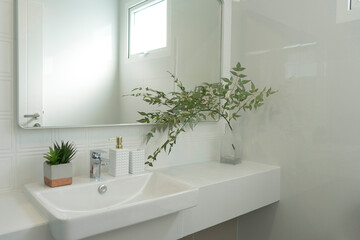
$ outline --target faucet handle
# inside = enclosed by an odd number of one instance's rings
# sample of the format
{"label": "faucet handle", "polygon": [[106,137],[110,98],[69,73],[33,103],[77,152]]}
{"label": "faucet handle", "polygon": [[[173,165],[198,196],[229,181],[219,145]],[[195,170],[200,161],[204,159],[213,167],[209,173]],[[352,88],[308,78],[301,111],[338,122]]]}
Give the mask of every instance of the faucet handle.
{"label": "faucet handle", "polygon": [[101,161],[101,155],[102,153],[106,153],[106,151],[102,150],[91,150],[90,152],[90,156],[92,159],[96,159]]}
{"label": "faucet handle", "polygon": [[100,157],[102,153],[106,153],[106,151],[102,150],[90,150],[90,178],[95,178],[97,181],[100,180],[101,176],[101,166],[106,165],[108,160],[104,158]]}
{"label": "faucet handle", "polygon": [[90,156],[91,154],[91,159],[96,160],[98,160],[100,165],[105,166],[103,165],[107,165],[109,164],[109,160],[110,159],[101,157],[102,152],[103,153],[106,153],[106,151],[102,150],[91,150]]}

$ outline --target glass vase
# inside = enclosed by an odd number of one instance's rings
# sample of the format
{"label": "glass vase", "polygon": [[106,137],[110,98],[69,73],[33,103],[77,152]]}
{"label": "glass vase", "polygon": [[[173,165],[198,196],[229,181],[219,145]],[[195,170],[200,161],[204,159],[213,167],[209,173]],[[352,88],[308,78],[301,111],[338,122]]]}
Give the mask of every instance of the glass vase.
{"label": "glass vase", "polygon": [[228,124],[225,125],[225,130],[221,143],[221,152],[220,157],[221,155],[220,162],[222,163],[235,165],[240,163],[241,161],[241,138],[239,132],[234,130],[235,129],[231,130]]}

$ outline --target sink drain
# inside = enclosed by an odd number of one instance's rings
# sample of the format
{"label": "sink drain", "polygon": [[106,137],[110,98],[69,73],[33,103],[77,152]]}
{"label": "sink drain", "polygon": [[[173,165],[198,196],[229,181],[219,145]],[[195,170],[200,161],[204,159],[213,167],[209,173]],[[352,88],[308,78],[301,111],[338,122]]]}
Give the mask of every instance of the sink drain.
{"label": "sink drain", "polygon": [[105,185],[101,185],[98,187],[98,191],[100,194],[104,194],[107,190],[107,186]]}

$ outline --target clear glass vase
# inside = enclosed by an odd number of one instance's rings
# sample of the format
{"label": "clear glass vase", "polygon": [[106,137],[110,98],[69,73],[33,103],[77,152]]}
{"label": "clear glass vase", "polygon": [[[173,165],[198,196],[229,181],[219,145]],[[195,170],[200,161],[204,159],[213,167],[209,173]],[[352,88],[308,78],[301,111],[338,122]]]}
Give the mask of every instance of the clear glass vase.
{"label": "clear glass vase", "polygon": [[228,124],[225,125],[225,130],[221,143],[221,154],[220,162],[222,163],[231,164],[235,165],[240,163],[241,161],[241,138],[239,132],[234,130],[235,129],[231,130]]}

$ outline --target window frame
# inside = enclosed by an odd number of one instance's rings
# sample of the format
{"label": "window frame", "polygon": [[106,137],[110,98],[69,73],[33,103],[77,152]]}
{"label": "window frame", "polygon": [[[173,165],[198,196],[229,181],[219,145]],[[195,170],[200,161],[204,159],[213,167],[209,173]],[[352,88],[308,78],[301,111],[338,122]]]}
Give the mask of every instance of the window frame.
{"label": "window frame", "polygon": [[[128,5],[126,9],[127,11],[127,59],[131,61],[132,60],[136,60],[161,57],[169,56],[170,55],[171,39],[171,0],[145,0],[139,1],[137,0],[136,2]],[[131,32],[131,25],[132,13],[134,10],[142,8],[148,5],[155,4],[162,1],[166,1],[167,3],[167,28],[166,45],[165,47],[151,50],[145,53],[130,54]]]}

